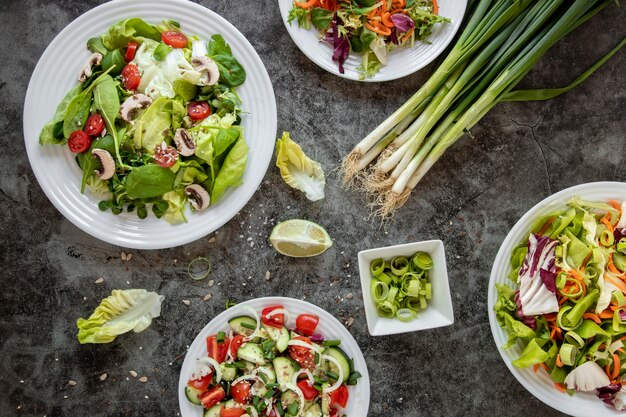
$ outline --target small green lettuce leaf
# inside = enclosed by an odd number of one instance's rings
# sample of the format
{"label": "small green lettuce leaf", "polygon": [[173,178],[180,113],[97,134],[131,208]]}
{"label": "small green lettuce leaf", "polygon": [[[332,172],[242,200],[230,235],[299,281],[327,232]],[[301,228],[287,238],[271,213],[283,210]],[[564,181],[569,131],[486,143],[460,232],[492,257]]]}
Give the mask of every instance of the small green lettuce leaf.
{"label": "small green lettuce leaf", "polygon": [[280,170],[281,176],[288,185],[305,193],[308,199],[312,201],[317,201],[324,198],[324,193],[325,179],[324,172],[320,164],[314,161],[304,154],[300,146],[290,138],[289,132],[283,132],[282,138],[277,140],[276,151],[276,165]]}
{"label": "small green lettuce leaf", "polygon": [[224,161],[215,179],[213,187],[211,191],[211,203],[215,203],[220,200],[229,186],[239,186],[243,181],[243,177],[246,167],[249,149],[243,137],[240,137],[231,149]]}
{"label": "small green lettuce leaf", "polygon": [[152,319],[160,315],[161,305],[164,297],[154,292],[149,292],[143,289],[131,289],[127,290],[113,290],[111,295],[103,300],[88,319],[79,318],[77,322],[78,332],[78,339],[81,344],[92,343],[108,343],[114,340],[116,336],[130,331],[141,332],[151,325]]}

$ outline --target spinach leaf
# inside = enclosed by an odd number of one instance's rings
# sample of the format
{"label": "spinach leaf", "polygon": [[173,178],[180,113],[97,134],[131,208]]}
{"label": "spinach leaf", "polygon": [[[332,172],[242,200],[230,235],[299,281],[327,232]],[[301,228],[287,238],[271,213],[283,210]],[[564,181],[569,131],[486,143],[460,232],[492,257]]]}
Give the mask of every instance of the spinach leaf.
{"label": "spinach leaf", "polygon": [[226,157],[214,181],[211,193],[211,202],[216,203],[222,198],[228,186],[237,186],[242,183],[247,161],[249,148],[242,136],[234,145]]}
{"label": "spinach leaf", "polygon": [[363,31],[360,36],[360,40],[364,50],[369,48],[369,47],[373,41],[377,38],[377,35],[372,31],[368,29],[364,28]]}
{"label": "spinach leaf", "polygon": [[105,74],[96,86],[94,90],[94,107],[104,119],[107,129],[113,137],[115,148],[115,154],[119,160],[121,160],[119,153],[119,140],[115,123],[117,117],[120,111],[120,101],[117,90],[117,83],[110,75]]}
{"label": "spinach leaf", "polygon": [[314,7],[311,12],[311,22],[318,30],[323,31],[327,30],[330,27],[333,15],[333,12],[320,7]]}
{"label": "spinach leaf", "polygon": [[59,104],[52,119],[45,125],[40,133],[39,140],[40,145],[51,144],[60,144],[65,142],[65,138],[63,134],[63,128],[65,115],[70,104],[76,96],[81,95],[83,85],[79,84],[70,90]]}
{"label": "spinach leaf", "polygon": [[126,64],[125,60],[121,52],[121,49],[115,49],[106,55],[103,59],[101,63],[102,67],[104,71],[108,71],[112,75],[119,75]]}
{"label": "spinach leaf", "polygon": [[369,7],[377,3],[380,0],[355,0],[356,3],[361,6]]}
{"label": "spinach leaf", "polygon": [[170,169],[165,169],[156,164],[148,164],[143,166],[135,168],[129,173],[126,179],[126,191],[129,198],[133,199],[159,197],[168,192],[173,190],[174,183],[177,175]]}
{"label": "spinach leaf", "polygon": [[92,89],[87,89],[74,97],[69,104],[65,113],[63,125],[63,134],[65,138],[69,137],[71,133],[77,130],[81,130],[90,112],[92,96]]}
{"label": "spinach leaf", "polygon": [[89,151],[81,153],[77,155],[77,162],[83,173],[81,183],[81,193],[83,193],[86,185],[90,177],[94,175],[94,171],[100,167],[100,163],[98,159],[93,157],[92,152],[93,149],[97,148],[105,150],[112,154],[115,152],[115,147],[113,138],[111,135],[107,135],[92,142]]}
{"label": "spinach leaf", "polygon": [[214,151],[214,157],[218,156],[225,152],[241,135],[241,127],[236,126],[226,129],[220,129],[218,133],[215,138]]}
{"label": "spinach leaf", "polygon": [[108,31],[102,37],[102,41],[105,47],[111,50],[125,47],[128,43],[130,41],[138,37],[148,38],[157,41],[161,41],[161,33],[156,26],[150,24],[139,18],[130,18],[121,21],[110,27]]}
{"label": "spinach leaf", "polygon": [[100,37],[95,37],[91,38],[87,41],[87,49],[93,53],[100,53],[104,58],[109,52],[109,51],[104,45]]}
{"label": "spinach leaf", "polygon": [[208,45],[208,56],[217,64],[220,74],[220,82],[221,82],[231,87],[235,87],[244,83],[246,78],[245,70],[233,55],[230,47],[222,36],[218,34],[214,34],[211,39]]}
{"label": "spinach leaf", "polygon": [[180,79],[173,81],[173,89],[176,95],[178,96],[185,102],[189,101],[196,97],[197,93],[197,86],[187,81]]}
{"label": "spinach leaf", "polygon": [[172,49],[171,47],[162,42],[160,42],[158,46],[155,49],[153,53],[153,58],[158,61],[163,61]]}

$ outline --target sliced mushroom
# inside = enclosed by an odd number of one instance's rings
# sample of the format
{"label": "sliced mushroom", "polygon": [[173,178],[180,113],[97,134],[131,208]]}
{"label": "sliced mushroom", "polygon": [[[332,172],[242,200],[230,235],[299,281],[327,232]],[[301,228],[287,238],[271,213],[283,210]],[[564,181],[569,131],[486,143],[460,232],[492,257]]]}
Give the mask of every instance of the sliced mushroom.
{"label": "sliced mushroom", "polygon": [[190,156],[194,154],[196,147],[195,143],[187,131],[183,127],[176,130],[174,138],[179,154],[183,156]]}
{"label": "sliced mushroom", "polygon": [[81,82],[85,82],[93,73],[92,69],[94,65],[99,65],[103,57],[101,53],[95,52],[90,55],[88,59],[85,63],[79,75],[78,80]]}
{"label": "sliced mushroom", "polygon": [[185,188],[185,195],[189,196],[190,202],[193,208],[198,211],[204,210],[209,207],[210,201],[210,197],[207,191],[201,186],[197,184],[191,184]]}
{"label": "sliced mushroom", "polygon": [[138,93],[126,99],[121,106],[120,111],[121,118],[127,122],[131,122],[132,119],[137,112],[141,109],[148,107],[152,102],[151,98],[143,94]]}
{"label": "sliced mushroom", "polygon": [[99,178],[103,180],[107,180],[111,178],[115,172],[115,162],[113,158],[109,152],[105,150],[97,148],[92,149],[92,155],[97,158],[98,158],[101,164],[101,168],[94,171],[94,172]]}
{"label": "sliced mushroom", "polygon": [[214,85],[218,83],[220,74],[217,65],[214,61],[209,58],[205,56],[197,56],[192,58],[191,63],[195,70],[203,74],[198,82],[199,85]]}

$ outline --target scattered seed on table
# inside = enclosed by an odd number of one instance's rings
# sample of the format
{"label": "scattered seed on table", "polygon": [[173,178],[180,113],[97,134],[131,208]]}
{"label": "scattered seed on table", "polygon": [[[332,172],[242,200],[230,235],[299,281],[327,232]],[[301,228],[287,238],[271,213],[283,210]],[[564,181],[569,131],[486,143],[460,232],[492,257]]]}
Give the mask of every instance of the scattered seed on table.
{"label": "scattered seed on table", "polygon": [[191,304],[191,301],[186,299],[184,299],[183,298],[182,303],[188,306]]}
{"label": "scattered seed on table", "polygon": [[208,286],[211,287],[215,284],[215,282],[212,278],[210,281],[209,279]]}
{"label": "scattered seed on table", "polygon": [[120,255],[122,261],[126,261],[127,260],[127,256],[125,252],[122,251]]}
{"label": "scattered seed on table", "polygon": [[211,299],[212,295],[209,293],[210,294],[206,294],[203,298],[204,301],[209,301],[207,300]]}
{"label": "scattered seed on table", "polygon": [[107,373],[104,373],[100,375],[99,379],[102,381],[106,380],[108,375]]}
{"label": "scattered seed on table", "polygon": [[353,297],[353,293],[348,293],[345,298],[348,299],[352,299]]}
{"label": "scattered seed on table", "polygon": [[144,376],[142,377],[140,377],[139,380],[140,382],[145,383],[148,381],[148,378]]}
{"label": "scattered seed on table", "polygon": [[138,376],[137,372],[133,371],[135,370],[130,370],[132,371],[129,371],[129,374],[134,378],[136,378]]}
{"label": "scattered seed on table", "polygon": [[214,243],[216,240],[216,238],[214,237],[212,237],[208,239],[209,244],[210,243]]}
{"label": "scattered seed on table", "polygon": [[347,327],[351,327],[353,324],[355,320],[353,317],[351,317],[347,320],[346,325]]}
{"label": "scattered seed on table", "polygon": [[95,284],[99,284],[103,282],[104,280],[105,279],[101,277],[99,278],[95,281]]}
{"label": "scattered seed on table", "polygon": [[268,281],[270,280],[271,276],[270,271],[266,271],[265,276],[265,280]]}
{"label": "scattered seed on table", "polygon": [[73,380],[69,380],[68,383],[68,385],[73,386],[77,385],[77,382]]}
{"label": "scattered seed on table", "polygon": [[134,254],[131,253],[127,254],[127,256],[126,260],[129,261],[132,259],[133,255]]}

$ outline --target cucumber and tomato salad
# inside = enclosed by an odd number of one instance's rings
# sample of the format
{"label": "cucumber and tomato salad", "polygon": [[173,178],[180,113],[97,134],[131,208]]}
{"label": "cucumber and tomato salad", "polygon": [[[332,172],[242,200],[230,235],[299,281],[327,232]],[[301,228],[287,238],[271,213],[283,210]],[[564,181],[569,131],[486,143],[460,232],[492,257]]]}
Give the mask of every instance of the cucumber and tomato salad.
{"label": "cucumber and tomato salad", "polygon": [[251,308],[252,315],[240,315],[229,320],[230,329],[207,337],[207,358],[198,359],[196,370],[191,376],[185,389],[187,399],[191,402],[204,407],[204,417],[252,417],[257,416],[280,417],[340,417],[349,400],[348,385],[355,385],[361,375],[354,368],[352,359],[342,350],[340,340],[326,340],[315,332],[319,323],[319,317],[313,314],[301,314],[297,316],[293,330],[287,327],[289,312],[279,305],[265,307],[259,314]]}

